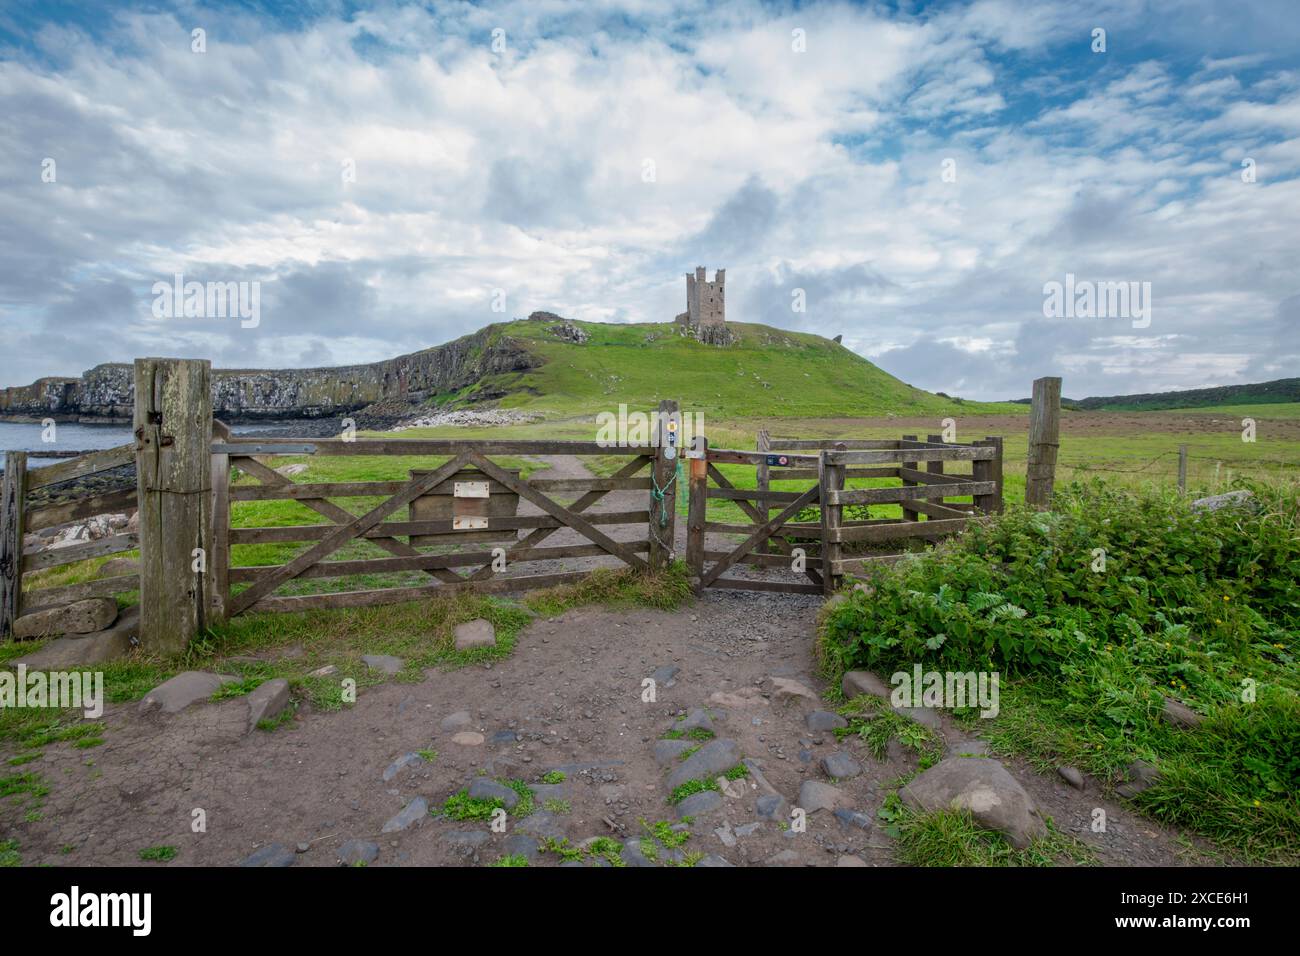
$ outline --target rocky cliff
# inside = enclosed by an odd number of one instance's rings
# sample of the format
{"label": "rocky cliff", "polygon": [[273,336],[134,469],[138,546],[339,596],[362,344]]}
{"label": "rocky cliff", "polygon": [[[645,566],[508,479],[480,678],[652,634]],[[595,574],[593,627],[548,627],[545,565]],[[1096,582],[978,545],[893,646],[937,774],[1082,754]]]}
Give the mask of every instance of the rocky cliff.
{"label": "rocky cliff", "polygon": [[[446,344],[373,364],[325,368],[274,370],[213,370],[214,414],[229,422],[324,417],[353,412],[377,402],[419,402],[432,395],[461,391],[486,377],[533,368],[542,361],[493,325]],[[79,378],[54,377],[39,379],[31,385],[0,389],[0,419],[130,420],[134,402],[132,366],[115,363],[96,366]],[[474,399],[494,398],[494,394],[478,393]]]}

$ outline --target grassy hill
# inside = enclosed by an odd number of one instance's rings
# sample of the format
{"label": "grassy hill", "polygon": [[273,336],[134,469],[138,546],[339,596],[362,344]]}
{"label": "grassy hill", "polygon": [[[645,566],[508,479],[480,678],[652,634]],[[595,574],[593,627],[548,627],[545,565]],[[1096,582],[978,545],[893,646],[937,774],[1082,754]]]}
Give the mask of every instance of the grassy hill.
{"label": "grassy hill", "polygon": [[582,344],[556,336],[556,322],[522,320],[493,326],[491,343],[509,339],[541,360],[540,366],[528,370],[488,376],[456,395],[438,396],[439,403],[471,400],[479,395],[502,395],[500,407],[544,413],[548,418],[589,416],[622,403],[642,409],[664,398],[678,398],[686,409],[716,418],[881,416],[1024,412],[1025,408],[1008,403],[980,403],[942,397],[905,384],[844,347],[822,337],[751,324],[727,323],[734,343],[725,347],[703,344],[671,324],[614,324],[571,322],[588,336]]}
{"label": "grassy hill", "polygon": [[1144,393],[1120,396],[1092,397],[1079,400],[1062,399],[1063,407],[1084,411],[1095,410],[1121,412],[1126,411],[1150,411],[1196,409],[1215,409],[1249,405],[1283,404],[1300,402],[1300,378],[1289,378],[1260,383],[1196,389],[1158,393]]}

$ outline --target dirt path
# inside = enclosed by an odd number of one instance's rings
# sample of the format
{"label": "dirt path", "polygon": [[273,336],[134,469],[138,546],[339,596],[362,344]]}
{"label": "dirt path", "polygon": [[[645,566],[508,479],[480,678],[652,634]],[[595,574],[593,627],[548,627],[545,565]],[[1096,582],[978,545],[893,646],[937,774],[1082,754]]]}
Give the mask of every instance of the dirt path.
{"label": "dirt path", "polygon": [[[717,856],[734,865],[834,865],[844,856],[877,866],[896,862],[893,842],[875,821],[875,813],[898,777],[917,767],[915,752],[899,748],[883,761],[873,760],[856,738],[841,742],[804,726],[813,701],[780,702],[773,694],[772,678],[793,677],[818,690],[812,656],[817,598],[720,591],[677,613],[586,608],[528,626],[509,660],[449,672],[427,671],[422,683],[389,683],[364,690],[353,708],[329,713],[302,711],[289,727],[245,735],[246,706],[242,700],[197,704],[169,718],[139,716],[133,705],[109,707],[103,746],[87,751],[56,743],[26,767],[51,783],[37,822],[27,822],[11,800],[0,805],[0,839],[18,839],[25,864],[135,864],[142,848],[164,845],[179,849],[173,865],[231,865],[279,843],[282,863],[337,865],[341,847],[374,855],[373,865],[488,864],[513,851],[533,855],[537,865],[556,865],[556,855],[535,853],[539,837],[625,839],[643,834],[639,821],[676,821],[664,779],[678,761],[656,762],[656,742],[689,710],[708,706],[717,738],[731,739],[776,791],[793,804],[805,779],[827,779],[818,762],[833,750],[847,750],[865,766],[862,775],[840,784],[862,818],[842,821],[824,811],[810,815],[806,833],[795,834],[756,814],[761,790],[753,777],[716,809],[697,813],[684,849]],[[1059,828],[1087,842],[1107,865],[1186,863],[1175,836],[1129,813],[1123,806],[1008,761],[1008,766]],[[432,808],[485,775],[540,783],[544,773],[557,769],[567,774],[563,785],[537,788],[539,812],[494,834],[485,822],[439,820],[417,810],[408,829],[384,834],[384,824],[419,798]],[[385,781],[385,773],[399,758],[424,749],[438,752],[434,760],[416,759]],[[1092,834],[1087,824],[1098,805],[1109,813],[1107,834]],[[656,702],[642,702],[642,681],[659,671]],[[951,742],[965,737],[945,717],[944,733]],[[197,809],[206,816],[206,832],[192,832]]]}

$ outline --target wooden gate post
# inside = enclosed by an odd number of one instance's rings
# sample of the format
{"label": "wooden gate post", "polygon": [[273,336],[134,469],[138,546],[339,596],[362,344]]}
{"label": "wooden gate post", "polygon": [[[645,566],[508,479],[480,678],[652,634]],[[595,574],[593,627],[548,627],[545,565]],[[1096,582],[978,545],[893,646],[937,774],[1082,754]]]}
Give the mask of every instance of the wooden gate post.
{"label": "wooden gate post", "polygon": [[[140,643],[146,652],[168,657],[180,653],[210,622],[209,596],[212,575],[210,457],[212,431],[211,370],[208,360],[144,358],[134,362],[136,462],[141,562],[140,601]],[[203,571],[193,570],[201,557]]]}
{"label": "wooden gate post", "polygon": [[[707,503],[708,462],[706,457],[689,459],[689,484],[686,562],[694,590],[698,594],[702,589],[700,585],[704,572],[705,530]],[[700,448],[707,457],[707,439],[700,439]]]}
{"label": "wooden gate post", "polygon": [[974,446],[993,447],[997,454],[991,459],[976,460],[972,462],[972,478],[976,481],[990,481],[995,483],[995,492],[985,495],[976,495],[973,500],[977,510],[984,514],[999,514],[1003,512],[1003,501],[1002,438],[989,436],[982,441],[972,442]]}
{"label": "wooden gate post", "polygon": [[653,431],[656,441],[655,457],[652,467],[653,484],[657,491],[652,488],[649,512],[649,562],[651,570],[659,570],[668,564],[674,548],[676,484],[673,479],[676,472],[677,460],[668,458],[665,451],[668,446],[668,424],[670,420],[676,422],[676,455],[684,456],[687,450],[683,444],[678,402],[674,400],[662,400],[658,407],[656,426]]}
{"label": "wooden gate post", "polygon": [[[756,490],[761,493],[767,493],[770,489],[770,467],[764,457],[757,466],[756,473]],[[760,429],[756,436],[756,450],[761,454],[765,454],[771,450],[771,443],[770,434],[767,429]],[[765,522],[770,519],[773,513],[768,500],[764,499],[757,503]],[[756,549],[757,553],[774,553],[775,549],[772,541],[768,539],[760,544]]]}
{"label": "wooden gate post", "polygon": [[[902,510],[902,517],[904,521],[920,521],[920,512],[909,506],[908,502],[904,501],[901,506]],[[921,466],[919,462],[904,460],[901,466],[906,469],[919,470]],[[918,436],[914,434],[901,436],[904,442],[914,442],[918,441]],[[916,486],[918,482],[904,478],[901,483],[905,487]]]}
{"label": "wooden gate post", "polygon": [[842,544],[837,540],[832,541],[842,525],[842,504],[828,504],[829,492],[843,490],[845,482],[845,466],[827,463],[828,451],[823,449],[819,454],[818,472],[819,490],[819,504],[822,538],[822,561],[823,593],[829,596],[837,590],[842,580],[842,575],[835,569],[842,555]]}
{"label": "wooden gate post", "polygon": [[1045,508],[1050,505],[1053,489],[1055,469],[1059,444],[1059,430],[1061,377],[1043,377],[1034,381],[1029,428],[1025,502],[1032,507]]}
{"label": "wooden gate post", "polygon": [[0,495],[0,640],[8,639],[12,633],[12,627],[21,610],[21,589],[24,540],[27,452],[9,451],[5,453],[5,467]]}

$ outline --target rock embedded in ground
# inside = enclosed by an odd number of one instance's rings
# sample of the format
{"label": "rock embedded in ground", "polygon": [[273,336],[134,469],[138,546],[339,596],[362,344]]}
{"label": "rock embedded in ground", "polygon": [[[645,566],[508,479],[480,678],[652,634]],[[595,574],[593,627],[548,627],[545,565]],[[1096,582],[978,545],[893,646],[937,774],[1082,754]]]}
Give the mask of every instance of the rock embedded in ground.
{"label": "rock embedded in ground", "polygon": [[814,691],[800,681],[784,677],[772,677],[773,688],[772,695],[779,703],[804,702],[818,703],[820,699]]}
{"label": "rock embedded in ground", "polygon": [[330,676],[338,672],[338,668],[334,665],[325,665],[309,673],[308,677],[314,677],[318,678]]}
{"label": "rock embedded in ground", "polygon": [[377,671],[389,676],[397,674],[402,668],[404,664],[403,659],[387,655],[363,655],[361,660],[370,670]]}
{"label": "rock embedded in ground", "polygon": [[139,608],[133,607],[123,612],[108,628],[88,634],[55,638],[46,642],[40,649],[9,662],[14,666],[22,663],[29,670],[57,670],[101,663],[123,657],[130,651],[132,639],[139,633]]}
{"label": "rock embedded in ground", "polygon": [[688,739],[662,739],[655,742],[654,751],[655,761],[663,767],[677,763],[682,753],[686,751],[700,746],[699,742]]}
{"label": "rock embedded in ground", "polygon": [[626,867],[653,867],[657,864],[648,858],[641,849],[641,840],[633,838],[626,841],[620,852],[620,858]]}
{"label": "rock embedded in ground", "polygon": [[658,687],[671,688],[676,684],[676,675],[680,672],[680,668],[672,665],[664,665],[659,667],[650,675]]}
{"label": "rock embedded in ground", "polygon": [[707,701],[711,705],[725,708],[742,709],[767,706],[769,703],[757,688],[747,687],[734,692],[722,691],[717,691],[711,694]]}
{"label": "rock embedded in ground", "polygon": [[478,777],[473,780],[468,788],[468,796],[473,799],[480,800],[501,800],[507,810],[514,809],[519,799],[519,794],[513,789],[487,777]]}
{"label": "rock embedded in ground", "polygon": [[480,618],[457,625],[454,629],[453,637],[455,649],[460,651],[486,647],[496,647],[496,640],[495,629],[491,622],[485,619]]}
{"label": "rock embedded in ground", "polygon": [[505,840],[505,853],[509,856],[523,856],[531,863],[536,861],[540,851],[539,841],[533,837],[525,834],[513,834]]}
{"label": "rock embedded in ground", "polygon": [[849,671],[842,676],[841,689],[846,698],[865,695],[886,699],[891,699],[892,689],[873,673],[866,671]]}
{"label": "rock embedded in ground", "polygon": [[690,817],[697,817],[714,810],[721,806],[723,801],[722,795],[716,791],[706,790],[691,795],[683,800],[677,805],[676,814],[679,819]]}
{"label": "rock embedded in ground", "polygon": [[285,867],[293,865],[295,861],[295,852],[281,843],[273,843],[262,847],[255,851],[239,863],[239,867]]}
{"label": "rock embedded in ground", "polygon": [[847,780],[859,776],[862,772],[862,765],[848,753],[841,751],[837,751],[823,757],[821,761],[822,770],[830,777],[839,780]]}
{"label": "rock embedded in ground", "polygon": [[529,784],[529,788],[533,791],[535,803],[540,806],[549,801],[568,801],[573,797],[568,782],[558,784]]}
{"label": "rock embedded in ground", "polygon": [[699,860],[695,865],[696,867],[723,868],[734,868],[734,865],[721,856],[714,854],[709,854]]}
{"label": "rock embedded in ground", "polygon": [[1163,708],[1161,712],[1161,719],[1172,726],[1184,729],[1194,729],[1203,722],[1204,717],[1181,702],[1165,697]]}
{"label": "rock embedded in ground", "polygon": [[386,822],[381,829],[382,833],[402,832],[428,818],[429,810],[426,800],[422,797],[417,797],[412,800],[400,811]]}
{"label": "rock embedded in ground", "polygon": [[1155,784],[1160,779],[1160,772],[1158,767],[1144,760],[1136,760],[1127,767],[1127,781],[1116,787],[1116,793],[1123,798],[1130,799],[1140,794]]}
{"label": "rock embedded in ground", "polygon": [[390,782],[403,770],[421,763],[423,759],[418,753],[410,752],[399,757],[390,764],[384,771],[382,775],[383,782]]}
{"label": "rock embedded in ground", "polygon": [[551,812],[543,810],[534,812],[515,825],[515,832],[529,834],[541,839],[562,839],[566,836],[564,822],[561,817]]}
{"label": "rock embedded in ground", "polygon": [[844,717],[831,712],[818,710],[809,713],[805,719],[806,728],[812,732],[824,732],[848,726],[848,722]]}
{"label": "rock embedded in ground", "polygon": [[1057,768],[1057,774],[1072,787],[1078,790],[1085,790],[1085,781],[1080,771],[1072,766],[1062,766]]}
{"label": "rock embedded in ground", "polygon": [[289,683],[285,678],[275,678],[261,684],[246,696],[249,715],[248,732],[255,730],[261,720],[270,720],[278,716],[290,704]]}
{"label": "rock embedded in ground", "polygon": [[988,758],[948,758],[925,771],[901,788],[899,792],[904,804],[914,809],[929,812],[953,809],[968,811],[977,826],[1003,833],[1014,847],[1024,850],[1034,838],[1046,835],[1047,829],[1031,797],[999,761]]}
{"label": "rock embedded in ground", "polygon": [[473,747],[482,745],[485,739],[483,734],[477,732],[467,731],[463,731],[452,735],[451,742],[459,746]]}
{"label": "rock embedded in ground", "polygon": [[834,810],[834,817],[843,827],[855,827],[859,829],[868,829],[871,825],[872,819],[868,814],[855,810],[842,808]]}
{"label": "rock embedded in ground", "polygon": [[702,708],[691,708],[682,720],[676,721],[670,729],[686,733],[696,729],[713,732],[712,716]]}
{"label": "rock embedded in ground", "polygon": [[836,867],[866,867],[867,863],[857,856],[853,855],[842,855],[837,860]]}
{"label": "rock embedded in ground", "polygon": [[942,722],[938,711],[932,708],[921,707],[917,708],[907,707],[903,708],[895,708],[895,712],[933,730],[941,730]]}
{"label": "rock embedded in ground", "polygon": [[379,846],[372,842],[354,839],[346,842],[338,849],[337,857],[340,864],[344,866],[352,866],[372,863],[378,858],[380,850]]}
{"label": "rock embedded in ground", "polygon": [[985,757],[990,756],[988,742],[981,740],[958,740],[949,744],[945,752],[945,757]]}
{"label": "rock embedded in ground", "polygon": [[178,674],[151,690],[137,705],[138,712],[143,714],[157,711],[164,714],[174,714],[193,704],[210,698],[222,685],[237,680],[232,677],[197,671],[188,671]]}
{"label": "rock embedded in ground", "polygon": [[668,777],[667,786],[671,790],[692,779],[707,779],[734,767],[741,762],[741,753],[735,741],[730,739],[714,739],[702,745],[699,750],[677,766]]}
{"label": "rock embedded in ground", "polygon": [[821,810],[833,811],[837,809],[851,807],[851,801],[848,795],[837,787],[815,780],[805,780],[801,785],[797,805],[809,815]]}
{"label": "rock embedded in ground", "polygon": [[117,602],[112,598],[89,598],[21,615],[12,623],[12,636],[16,639],[30,639],[69,634],[89,634],[107,629],[117,617]]}
{"label": "rock embedded in ground", "polygon": [[763,819],[778,821],[786,821],[789,816],[789,805],[785,798],[779,795],[765,794],[757,798],[756,805],[756,813]]}
{"label": "rock embedded in ground", "polygon": [[472,717],[468,711],[463,710],[451,714],[441,720],[440,728],[443,733],[452,733],[466,729],[472,724]]}

